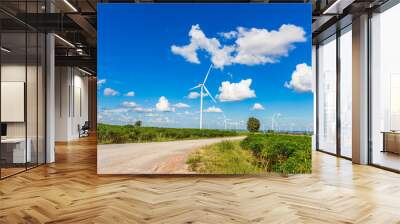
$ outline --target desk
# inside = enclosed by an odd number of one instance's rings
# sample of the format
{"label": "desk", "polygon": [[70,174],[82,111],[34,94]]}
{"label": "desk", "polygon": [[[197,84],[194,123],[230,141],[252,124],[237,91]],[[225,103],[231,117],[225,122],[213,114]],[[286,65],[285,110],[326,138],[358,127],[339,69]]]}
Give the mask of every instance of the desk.
{"label": "desk", "polygon": [[32,145],[31,139],[27,139],[28,144],[25,151],[25,138],[8,138],[4,139],[1,139],[2,151],[2,156],[8,163],[12,163],[16,164],[21,163],[31,162],[31,143]]}
{"label": "desk", "polygon": [[389,131],[385,132],[381,132],[383,133],[383,151],[381,152],[390,152],[398,154],[400,154],[400,132],[398,131],[395,132]]}

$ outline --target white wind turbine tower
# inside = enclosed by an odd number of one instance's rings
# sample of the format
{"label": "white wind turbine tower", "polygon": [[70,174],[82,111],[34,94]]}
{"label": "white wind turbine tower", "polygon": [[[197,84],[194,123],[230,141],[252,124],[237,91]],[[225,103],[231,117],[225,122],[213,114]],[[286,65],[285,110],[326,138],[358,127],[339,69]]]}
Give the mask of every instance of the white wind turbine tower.
{"label": "white wind turbine tower", "polygon": [[224,118],[224,129],[227,130],[227,121],[230,119],[227,119],[224,113],[224,111],[222,114]]}
{"label": "white wind turbine tower", "polygon": [[275,126],[277,126],[275,122],[276,122],[276,120],[282,115],[280,113],[277,113],[273,114],[273,115],[271,119],[271,129],[274,130],[275,128]]}
{"label": "white wind turbine tower", "polygon": [[208,96],[212,99],[215,104],[216,102],[216,100],[212,97],[211,93],[210,93],[205,85],[206,82],[212,67],[212,63],[209,68],[207,73],[206,74],[204,81],[196,86],[190,89],[191,90],[195,89],[200,88],[200,123],[199,128],[202,129],[203,125],[203,103],[204,91],[206,92]]}

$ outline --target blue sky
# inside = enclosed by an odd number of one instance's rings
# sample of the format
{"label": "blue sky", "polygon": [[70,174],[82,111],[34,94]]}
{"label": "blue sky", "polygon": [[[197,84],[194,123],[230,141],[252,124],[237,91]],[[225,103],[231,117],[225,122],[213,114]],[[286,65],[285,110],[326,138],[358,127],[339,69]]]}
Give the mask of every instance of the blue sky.
{"label": "blue sky", "polygon": [[224,114],[228,128],[237,127],[243,128],[248,116],[255,116],[261,120],[263,129],[270,129],[272,118],[275,114],[275,127],[288,130],[311,130],[313,121],[313,99],[311,77],[311,5],[307,4],[98,4],[98,113],[100,122],[116,124],[128,124],[140,119],[145,126],[182,127],[199,127],[199,96],[188,89],[201,83],[210,66],[212,66],[206,86],[216,100],[215,104],[208,96],[204,97],[204,128],[224,128]]}

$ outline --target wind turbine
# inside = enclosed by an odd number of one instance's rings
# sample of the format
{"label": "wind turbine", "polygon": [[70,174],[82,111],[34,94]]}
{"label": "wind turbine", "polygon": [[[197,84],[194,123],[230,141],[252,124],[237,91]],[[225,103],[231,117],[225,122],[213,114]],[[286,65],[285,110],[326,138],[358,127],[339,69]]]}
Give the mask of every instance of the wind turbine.
{"label": "wind turbine", "polygon": [[273,114],[273,115],[271,119],[271,129],[274,130],[275,128],[275,126],[277,126],[275,122],[276,122],[276,118],[277,119],[282,115],[280,113],[277,113]]}
{"label": "wind turbine", "polygon": [[224,111],[222,114],[224,118],[224,129],[227,130],[227,121],[230,119],[227,119],[224,113]]}
{"label": "wind turbine", "polygon": [[204,90],[208,96],[212,99],[215,104],[216,102],[216,101],[212,96],[212,95],[209,91],[205,85],[206,82],[212,67],[212,63],[210,66],[203,82],[192,88],[189,90],[193,90],[199,88],[200,88],[200,123],[199,128],[202,129],[203,125],[203,102]]}

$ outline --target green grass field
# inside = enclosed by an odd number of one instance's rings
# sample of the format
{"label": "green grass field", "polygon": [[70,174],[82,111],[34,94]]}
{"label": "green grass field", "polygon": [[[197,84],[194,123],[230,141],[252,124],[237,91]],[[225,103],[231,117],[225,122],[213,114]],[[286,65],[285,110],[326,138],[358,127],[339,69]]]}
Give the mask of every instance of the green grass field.
{"label": "green grass field", "polygon": [[215,130],[205,129],[201,130],[197,129],[173,128],[145,127],[138,127],[131,125],[125,125],[121,126],[119,125],[97,124],[97,136],[98,144],[114,144],[146,142],[152,142],[167,141],[180,140],[195,139],[208,138],[221,137],[236,136],[240,133],[233,131]]}
{"label": "green grass field", "polygon": [[190,155],[186,163],[189,164],[190,171],[194,171],[198,173],[207,174],[259,174],[263,172],[261,168],[257,166],[257,161],[250,151],[244,150],[240,147],[240,141],[226,141],[219,143],[199,149]]}
{"label": "green grass field", "polygon": [[267,134],[252,134],[242,141],[224,142],[202,148],[192,153],[187,161],[191,170],[199,173],[216,174],[255,174],[273,172],[285,174],[311,173],[311,137],[303,135],[289,135]]}

